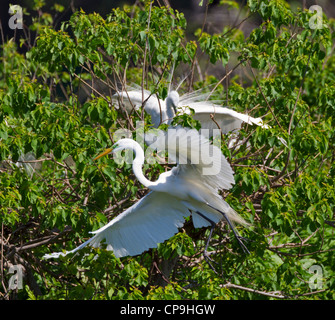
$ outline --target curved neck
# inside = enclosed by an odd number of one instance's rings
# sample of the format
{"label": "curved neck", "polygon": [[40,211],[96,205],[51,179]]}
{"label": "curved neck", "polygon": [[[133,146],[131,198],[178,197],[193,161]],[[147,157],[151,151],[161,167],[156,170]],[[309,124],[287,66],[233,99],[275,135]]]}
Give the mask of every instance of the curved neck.
{"label": "curved neck", "polygon": [[132,149],[135,154],[135,158],[133,161],[132,168],[134,173],[136,177],[139,181],[141,183],[146,187],[149,188],[154,185],[154,182],[152,182],[145,177],[143,173],[142,168],[144,161],[144,152],[140,145],[136,142],[134,141],[132,148]]}
{"label": "curved neck", "polygon": [[166,104],[166,108],[167,106],[166,110],[167,118],[169,119],[173,119],[175,117],[176,113],[176,109],[171,101],[172,100],[167,99]]}
{"label": "curved neck", "polygon": [[177,111],[177,107],[179,103],[179,96],[177,92],[176,91],[171,91],[166,99],[166,104],[167,114],[170,119],[171,119],[176,115]]}

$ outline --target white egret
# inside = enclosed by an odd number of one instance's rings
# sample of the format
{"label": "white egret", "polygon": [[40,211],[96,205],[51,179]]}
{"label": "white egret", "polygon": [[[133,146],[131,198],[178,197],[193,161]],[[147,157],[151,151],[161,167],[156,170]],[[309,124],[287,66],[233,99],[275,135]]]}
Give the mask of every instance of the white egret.
{"label": "white egret", "polygon": [[159,99],[155,95],[151,95],[149,91],[145,90],[129,88],[129,90],[117,92],[113,97],[114,101],[117,99],[118,106],[123,105],[129,113],[133,108],[137,109],[144,103],[144,109],[151,117],[153,125],[156,127],[163,123],[170,124],[177,113],[177,112],[190,114],[190,108],[194,110],[193,119],[200,121],[202,129],[207,129],[211,132],[219,126],[223,134],[233,130],[240,129],[243,122],[248,124],[261,126],[264,128],[269,128],[269,126],[263,123],[262,118],[254,118],[248,115],[237,112],[229,108],[220,106],[211,101],[206,100],[208,94],[202,94],[197,91],[185,94],[180,97],[177,91],[171,91],[165,100]]}
{"label": "white egret", "polygon": [[186,217],[191,214],[194,228],[211,227],[210,235],[207,241],[204,253],[205,258],[211,267],[215,271],[208,260],[207,249],[212,232],[215,226],[220,220],[224,220],[228,223],[244,252],[249,253],[233,224],[234,222],[244,225],[248,225],[229,205],[218,193],[219,189],[230,189],[234,183],[233,170],[219,149],[202,136],[196,130],[177,127],[168,130],[166,134],[157,136],[161,144],[165,144],[170,159],[175,160],[178,164],[169,171],[161,173],[157,181],[153,182],[147,179],[141,170],[145,160],[143,148],[133,139],[120,139],[114,146],[95,158],[95,160],[109,153],[127,149],[133,150],[135,157],[132,164],[133,171],[137,179],[151,191],[140,200],[101,228],[93,232],[94,236],[72,251],[47,254],[44,258],[57,258],[61,255],[73,253],[86,246],[99,247],[104,240],[107,245],[106,250],[112,250],[116,257],[133,256],[140,254],[150,248],[154,248],[178,232],[178,228],[182,227]]}

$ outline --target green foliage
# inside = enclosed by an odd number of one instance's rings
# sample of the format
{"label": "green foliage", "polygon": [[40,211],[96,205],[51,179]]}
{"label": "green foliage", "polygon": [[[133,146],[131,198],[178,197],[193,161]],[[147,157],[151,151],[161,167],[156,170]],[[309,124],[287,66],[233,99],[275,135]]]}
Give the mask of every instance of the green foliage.
{"label": "green foliage", "polygon": [[[155,6],[147,2],[114,10],[105,18],[96,13],[88,14],[78,9],[59,29],[54,29],[52,16],[44,11],[44,1],[34,1],[34,9],[39,12],[27,32],[37,32],[36,43],[29,43],[29,37],[18,40],[30,50],[21,55],[13,38],[2,45],[0,72],[0,210],[3,280],[1,286],[1,297],[27,299],[334,299],[334,211],[335,207],[334,128],[335,92],[334,21],[323,15],[323,29],[309,29],[309,20],[314,14],[299,8],[294,12],[285,0],[249,0],[241,13],[262,21],[246,35],[238,26],[229,26],[214,34],[206,29],[199,29],[189,37],[185,15],[173,9]],[[129,113],[115,106],[111,97],[120,83],[137,83],[165,99],[172,66],[201,71],[208,64],[225,73],[221,66],[242,71],[229,75],[229,87],[223,81],[212,96],[237,111],[263,118],[269,129],[244,125],[239,132],[222,136],[221,147],[235,171],[235,187],[222,193],[227,202],[250,223],[250,227],[238,227],[251,254],[244,255],[226,225],[219,222],[209,246],[209,252],[218,273],[214,273],[201,255],[210,230],[195,230],[189,218],[179,234],[139,256],[119,259],[104,249],[85,248],[73,257],[42,262],[41,257],[51,251],[71,250],[88,238],[90,232],[104,225],[148,192],[133,176],[130,165],[119,165],[112,159],[104,158],[95,163],[91,160],[101,151],[113,143],[119,129],[134,134],[137,121],[145,121],[144,131],[150,128],[150,118],[139,109]],[[31,275],[21,290],[8,290],[8,266],[21,263]],[[204,88],[208,92],[220,79],[204,74],[182,85],[181,90]],[[148,178],[155,180],[167,167],[160,164],[145,164],[144,169]],[[192,115],[178,115],[173,123],[200,129],[200,123],[192,119]],[[311,265],[322,268],[322,283],[316,289],[311,286]],[[236,1],[220,1],[225,10],[240,8]],[[169,266],[169,273],[162,278],[160,271]],[[55,12],[63,12],[64,6],[54,5]]]}

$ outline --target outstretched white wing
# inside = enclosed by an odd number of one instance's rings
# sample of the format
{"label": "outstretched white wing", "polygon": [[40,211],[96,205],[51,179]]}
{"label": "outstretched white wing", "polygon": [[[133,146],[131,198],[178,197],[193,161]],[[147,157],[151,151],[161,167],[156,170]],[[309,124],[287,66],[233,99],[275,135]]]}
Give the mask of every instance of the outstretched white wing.
{"label": "outstretched white wing", "polygon": [[219,129],[218,126],[219,126],[223,134],[233,130],[240,129],[243,122],[252,125],[257,125],[262,127],[266,129],[270,127],[264,124],[261,118],[254,118],[246,114],[240,113],[226,107],[222,107],[213,103],[209,101],[205,101],[203,102],[191,102],[187,104],[189,108],[185,108],[186,104],[183,104],[182,107],[183,112],[190,113],[190,107],[194,110],[193,118],[201,122],[202,129],[207,129],[211,130],[215,129]]}
{"label": "outstretched white wing", "polygon": [[151,192],[103,227],[93,232],[95,235],[78,247],[71,251],[54,253],[45,255],[44,258],[57,258],[77,251],[88,245],[95,247],[99,247],[101,243],[106,243],[108,250],[112,250],[116,257],[133,256],[137,255],[151,248],[156,248],[158,243],[161,243],[168,239],[178,232],[178,228],[182,227],[184,222],[184,217],[188,216],[190,213],[185,205],[167,193]]}
{"label": "outstretched white wing", "polygon": [[[195,111],[193,117],[201,123],[203,129],[208,129],[211,131],[214,129],[219,129],[218,124],[223,134],[238,129],[240,129],[243,122],[253,125],[261,126],[266,129],[270,127],[264,124],[261,118],[254,118],[249,116],[249,115],[237,112],[227,107],[223,107],[217,104],[220,101],[208,100],[209,96],[209,93],[204,92],[204,89],[200,89],[193,92],[184,94],[180,98],[179,108],[181,107],[182,112],[190,113],[190,111],[187,107],[191,108]],[[211,117],[213,115],[215,122]]]}

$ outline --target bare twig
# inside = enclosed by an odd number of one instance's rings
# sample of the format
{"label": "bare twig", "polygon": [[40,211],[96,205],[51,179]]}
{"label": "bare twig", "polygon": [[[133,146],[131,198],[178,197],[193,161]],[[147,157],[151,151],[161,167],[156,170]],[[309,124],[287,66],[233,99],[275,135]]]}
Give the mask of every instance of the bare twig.
{"label": "bare twig", "polygon": [[259,82],[254,72],[249,60],[248,61],[248,62],[250,69],[257,84],[261,94],[263,97],[265,101],[267,106],[271,113],[273,117],[276,121],[279,127],[283,130],[283,129],[278,120],[272,109],[272,108],[264,94]]}
{"label": "bare twig", "polygon": [[[144,101],[144,82],[145,76],[146,62],[148,47],[148,35],[150,28],[151,14],[152,6],[152,2],[150,2],[149,13],[148,17],[147,30],[145,47],[144,54],[142,72],[142,101]],[[142,110],[141,118],[143,119],[144,115],[144,107]]]}
{"label": "bare twig", "polygon": [[219,85],[234,71],[235,71],[235,69],[239,67],[244,61],[240,61],[236,66],[227,73],[226,74],[224,77],[219,80],[207,97],[206,100],[210,99],[209,98],[214,92]]}

